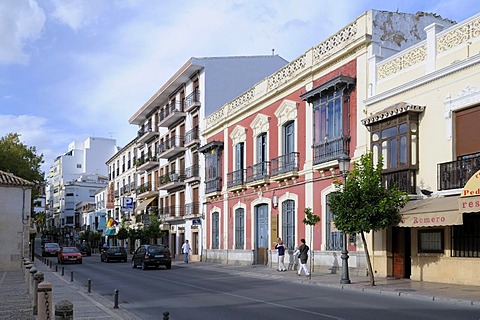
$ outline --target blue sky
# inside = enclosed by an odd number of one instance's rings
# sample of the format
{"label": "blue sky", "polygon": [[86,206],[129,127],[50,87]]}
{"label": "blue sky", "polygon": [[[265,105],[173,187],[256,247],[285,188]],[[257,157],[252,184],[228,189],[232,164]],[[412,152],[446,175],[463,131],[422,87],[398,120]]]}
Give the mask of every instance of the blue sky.
{"label": "blue sky", "polygon": [[365,11],[372,9],[414,13],[421,11],[434,13],[459,22],[480,12],[480,0],[444,0],[430,1],[402,0],[373,1],[345,0],[328,1],[324,0],[269,1],[259,0],[191,0],[0,0],[0,137],[12,132],[20,133],[22,141],[44,155],[46,163],[42,168],[47,171],[55,157],[67,150],[68,143],[92,136],[116,138],[118,146],[123,146],[135,136],[138,127],[128,124],[128,119],[191,57],[271,54],[272,49],[289,62],[352,21]]}

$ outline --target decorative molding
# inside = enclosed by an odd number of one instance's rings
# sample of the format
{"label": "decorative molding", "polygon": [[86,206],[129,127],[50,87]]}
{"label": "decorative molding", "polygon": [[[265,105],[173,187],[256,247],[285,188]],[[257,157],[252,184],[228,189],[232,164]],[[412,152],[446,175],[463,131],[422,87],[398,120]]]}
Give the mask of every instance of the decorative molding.
{"label": "decorative molding", "polygon": [[228,114],[230,115],[234,113],[238,110],[241,109],[247,105],[250,104],[253,99],[255,95],[255,86],[232,101],[226,104],[225,106],[228,110]]}
{"label": "decorative molding", "polygon": [[470,39],[475,38],[480,36],[480,16],[478,18],[470,21],[464,24],[457,27],[453,30],[445,32],[437,37],[437,52],[440,53],[444,52],[462,44],[467,43]]}
{"label": "decorative molding", "polygon": [[420,113],[425,110],[425,106],[421,106],[409,104],[410,103],[400,102],[381,111],[365,119],[361,120],[362,124],[366,126],[369,126],[377,122],[408,112],[415,112]]}
{"label": "decorative molding", "polygon": [[337,52],[342,50],[348,44],[352,42],[357,34],[357,25],[355,21],[329,38],[313,48],[313,60],[314,64],[320,62]]}
{"label": "decorative molding", "polygon": [[238,143],[245,142],[246,140],[246,136],[247,128],[237,125],[230,135],[230,137],[232,140],[232,146],[234,146],[238,144]]}
{"label": "decorative molding", "polygon": [[307,64],[306,58],[306,54],[304,54],[298,58],[287,65],[272,75],[267,78],[268,84],[268,91],[274,90],[284,83],[289,82],[292,78],[303,70],[304,70]]}
{"label": "decorative molding", "polygon": [[391,58],[384,61],[378,64],[377,73],[377,79],[380,80],[388,77],[403,70],[425,61],[427,57],[427,46],[424,42],[424,44],[401,52],[401,54],[395,55]]}
{"label": "decorative molding", "polygon": [[268,132],[269,131],[269,127],[270,117],[267,116],[263,114],[258,114],[249,126],[252,128],[252,134],[254,138],[258,136],[260,134],[264,132]]}
{"label": "decorative molding", "polygon": [[446,136],[447,140],[451,140],[453,127],[452,113],[459,110],[464,109],[473,105],[480,103],[480,90],[475,87],[468,85],[456,95],[458,96],[453,99],[450,93],[447,94],[444,101],[444,106],[445,108],[444,115],[446,123]]}
{"label": "decorative molding", "polygon": [[284,100],[278,108],[274,113],[278,120],[278,125],[279,127],[283,125],[287,122],[293,120],[295,120],[297,117],[298,103],[294,101],[290,100]]}

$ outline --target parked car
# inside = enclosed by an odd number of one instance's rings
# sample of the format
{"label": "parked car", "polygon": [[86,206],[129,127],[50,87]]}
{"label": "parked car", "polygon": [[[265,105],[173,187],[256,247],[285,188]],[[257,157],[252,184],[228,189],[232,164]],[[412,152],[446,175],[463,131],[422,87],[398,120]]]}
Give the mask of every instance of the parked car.
{"label": "parked car", "polygon": [[127,262],[127,253],[126,251],[123,247],[115,246],[101,251],[101,261],[103,262],[118,261],[122,261]]}
{"label": "parked car", "polygon": [[57,254],[60,250],[61,249],[58,243],[44,243],[43,247],[42,248],[42,257],[49,256],[57,256]]}
{"label": "parked car", "polygon": [[69,262],[82,264],[83,259],[82,255],[77,247],[62,247],[57,256],[58,262],[59,264],[63,264]]}
{"label": "parked car", "polygon": [[134,253],[131,262],[133,269],[140,265],[144,271],[148,267],[153,266],[158,268],[160,265],[164,265],[167,269],[171,269],[171,265],[172,261],[171,254],[168,246],[164,245],[140,245]]}
{"label": "parked car", "polygon": [[86,243],[80,243],[82,244],[78,244],[77,247],[82,255],[91,256],[92,252],[91,247]]}

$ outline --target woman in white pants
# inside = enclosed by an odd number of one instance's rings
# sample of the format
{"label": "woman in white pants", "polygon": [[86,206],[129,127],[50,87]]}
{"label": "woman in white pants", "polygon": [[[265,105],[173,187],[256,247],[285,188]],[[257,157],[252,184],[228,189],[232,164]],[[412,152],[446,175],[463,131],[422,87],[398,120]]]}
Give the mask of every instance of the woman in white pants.
{"label": "woman in white pants", "polygon": [[310,273],[307,266],[308,255],[309,247],[305,244],[305,239],[301,239],[301,243],[302,243],[295,253],[294,252],[294,256],[298,254],[300,261],[300,266],[298,270],[298,275],[301,276],[302,269],[307,277]]}

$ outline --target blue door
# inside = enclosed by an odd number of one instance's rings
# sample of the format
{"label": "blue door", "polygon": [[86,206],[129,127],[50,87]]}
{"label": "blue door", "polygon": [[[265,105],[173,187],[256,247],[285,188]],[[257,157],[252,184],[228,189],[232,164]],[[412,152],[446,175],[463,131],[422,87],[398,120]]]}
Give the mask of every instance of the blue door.
{"label": "blue door", "polygon": [[256,241],[255,243],[256,261],[257,264],[267,264],[268,260],[268,256],[267,255],[269,243],[268,234],[268,204],[262,204],[255,207],[256,231]]}

